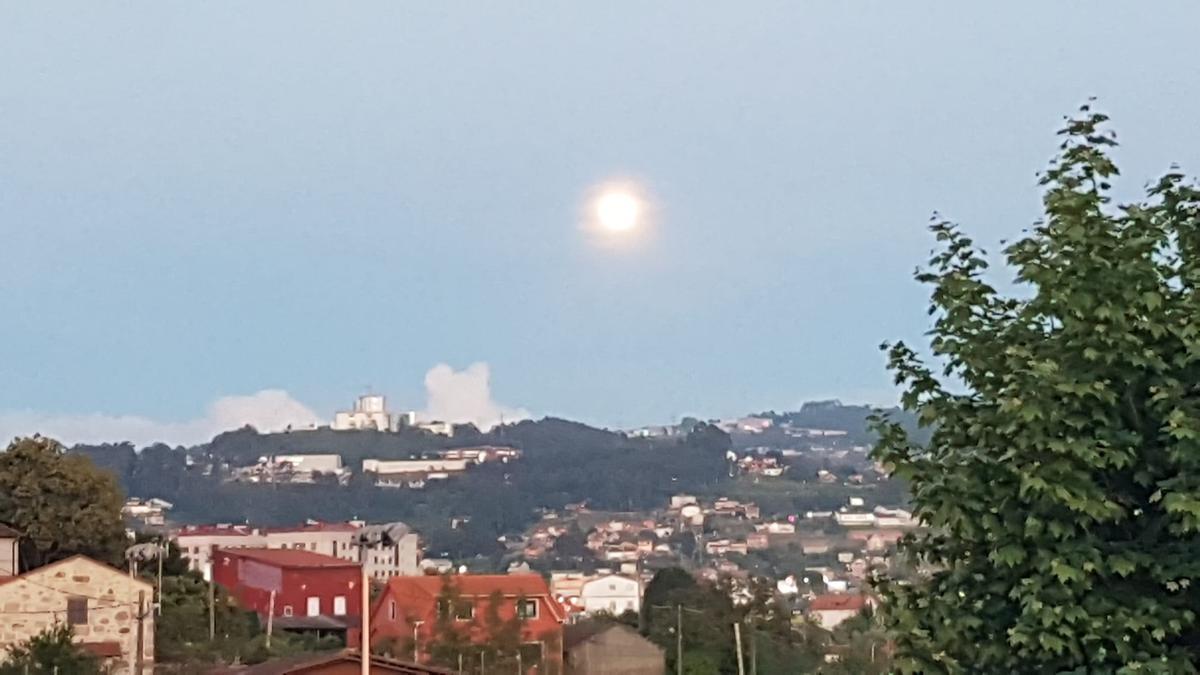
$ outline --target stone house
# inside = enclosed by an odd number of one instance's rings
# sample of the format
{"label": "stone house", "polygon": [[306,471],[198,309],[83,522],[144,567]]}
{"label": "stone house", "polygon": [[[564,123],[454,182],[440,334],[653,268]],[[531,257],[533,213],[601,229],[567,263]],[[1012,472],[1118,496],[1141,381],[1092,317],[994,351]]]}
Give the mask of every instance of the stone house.
{"label": "stone house", "polygon": [[635,630],[622,624],[589,622],[566,627],[564,640],[567,675],[663,675],[665,670],[664,650],[643,637]]}
{"label": "stone house", "polygon": [[116,675],[128,675],[135,672],[140,636],[142,657],[147,673],[152,667],[154,652],[153,586],[85,556],[77,555],[27,572],[18,576],[0,577],[0,661],[13,645],[23,642],[58,623],[68,623],[73,629],[78,643],[104,660]]}

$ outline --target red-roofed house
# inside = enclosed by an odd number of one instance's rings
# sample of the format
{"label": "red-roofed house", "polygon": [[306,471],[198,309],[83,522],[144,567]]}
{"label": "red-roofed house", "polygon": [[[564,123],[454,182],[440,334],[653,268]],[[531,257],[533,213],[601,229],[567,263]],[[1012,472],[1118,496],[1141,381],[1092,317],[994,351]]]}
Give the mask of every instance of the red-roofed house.
{"label": "red-roofed house", "polygon": [[816,623],[822,627],[831,630],[840,623],[859,614],[869,603],[868,598],[862,595],[836,594],[826,594],[816,596],[810,601],[808,611]]}
{"label": "red-roofed house", "polygon": [[282,630],[307,631],[345,636],[348,629],[357,624],[361,615],[361,569],[358,563],[305,550],[290,549],[239,548],[227,550],[218,548],[213,555],[213,577],[215,582],[229,591],[245,608],[255,611],[264,622],[269,613],[274,615],[274,625]]}
{"label": "red-roofed house", "polygon": [[374,645],[389,642],[401,646],[405,654],[415,654],[418,661],[429,661],[428,646],[436,641],[444,643],[446,636],[438,634],[449,625],[477,645],[490,640],[487,618],[492,609],[493,597],[500,602],[494,611],[502,621],[519,620],[522,664],[527,673],[562,674],[564,609],[553,598],[545,580],[537,574],[514,574],[509,575],[454,575],[392,578],[372,608],[371,621],[371,640]]}

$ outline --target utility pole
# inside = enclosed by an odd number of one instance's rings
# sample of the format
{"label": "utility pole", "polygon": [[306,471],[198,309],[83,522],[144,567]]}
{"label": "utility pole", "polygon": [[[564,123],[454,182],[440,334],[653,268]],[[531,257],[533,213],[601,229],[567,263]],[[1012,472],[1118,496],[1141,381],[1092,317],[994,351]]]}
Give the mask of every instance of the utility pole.
{"label": "utility pole", "polygon": [[265,640],[265,646],[268,651],[271,646],[271,641],[273,633],[273,619],[275,603],[276,591],[272,590],[269,596],[269,605],[267,621],[267,628]]}
{"label": "utility pole", "polygon": [[682,619],[682,605],[677,605],[677,616],[676,637],[677,635],[676,655],[677,659],[676,668],[677,675],[683,675],[683,642]]}
{"label": "utility pole", "polygon": [[208,583],[208,600],[209,638],[210,642],[215,640],[215,583],[210,579]]}
{"label": "utility pole", "polygon": [[360,585],[361,589],[361,630],[362,634],[360,639],[361,661],[361,675],[370,675],[371,667],[370,638],[370,583],[365,562],[361,567]]}
{"label": "utility pole", "polygon": [[750,659],[751,663],[750,668],[750,675],[757,675],[757,631],[752,631],[750,637]]}
{"label": "utility pole", "polygon": [[156,614],[161,616],[162,610],[162,592],[163,570],[163,559],[166,554],[166,547],[163,543],[161,534],[156,559],[157,557],[157,591]]}
{"label": "utility pole", "polygon": [[145,601],[145,591],[139,591],[138,598],[135,662],[135,675],[142,675],[144,668],[144,621],[146,614],[144,605]]}
{"label": "utility pole", "polygon": [[740,622],[735,622],[733,625],[735,636],[736,655],[737,657],[738,675],[745,675],[742,647],[741,633],[740,628]]}

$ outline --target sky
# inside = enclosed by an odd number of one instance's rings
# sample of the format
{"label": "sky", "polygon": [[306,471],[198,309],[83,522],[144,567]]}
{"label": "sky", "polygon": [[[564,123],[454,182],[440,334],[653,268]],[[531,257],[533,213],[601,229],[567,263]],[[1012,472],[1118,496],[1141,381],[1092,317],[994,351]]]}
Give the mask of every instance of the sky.
{"label": "sky", "polygon": [[[910,278],[933,244],[924,227],[935,210],[959,222],[988,248],[1021,233],[1039,214],[1036,175],[1056,149],[1055,129],[1091,95],[1114,119],[1126,195],[1175,164],[1200,174],[1200,7],[1193,3],[995,3],[605,2],[601,3],[229,2],[32,3],[2,0],[0,4],[0,436],[41,432],[75,440],[196,441],[229,426],[321,422],[366,390],[387,394],[392,408],[487,422],[503,415],[556,415],[612,427],[791,408],[816,397],[886,405],[897,399],[878,346],[885,340],[921,341],[928,293]],[[655,223],[634,246],[599,247],[579,230],[581,203],[594,186],[614,178],[633,179],[654,201]]]}

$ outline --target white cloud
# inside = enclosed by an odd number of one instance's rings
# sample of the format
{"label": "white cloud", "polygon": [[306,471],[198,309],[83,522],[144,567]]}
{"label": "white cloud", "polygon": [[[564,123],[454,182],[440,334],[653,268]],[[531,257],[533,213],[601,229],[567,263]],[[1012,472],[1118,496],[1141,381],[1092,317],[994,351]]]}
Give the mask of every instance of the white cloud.
{"label": "white cloud", "polygon": [[321,417],[282,390],[263,390],[250,395],[222,397],[211,404],[203,417],[180,422],[165,422],[134,415],[109,415],[97,413],[80,415],[55,414],[30,411],[0,412],[0,448],[13,438],[37,433],[54,438],[68,444],[130,441],[139,447],[157,442],[188,445],[206,442],[219,433],[249,424],[262,431],[277,431],[289,426],[304,427],[322,423]]}
{"label": "white cloud", "polygon": [[487,363],[477,362],[460,371],[456,371],[447,364],[438,364],[427,372],[424,379],[427,396],[426,408],[419,416],[424,420],[435,420],[456,423],[472,423],[482,430],[487,430],[502,422],[509,422],[530,418],[529,412],[523,409],[507,407],[496,402],[492,397],[490,385],[490,369]]}

